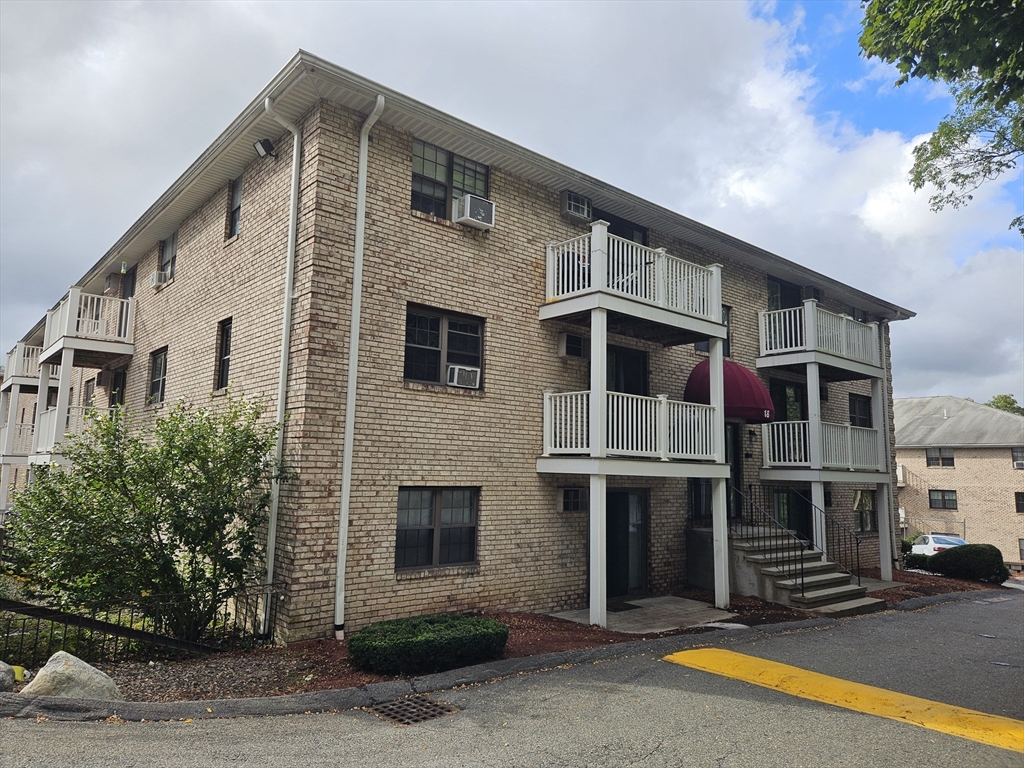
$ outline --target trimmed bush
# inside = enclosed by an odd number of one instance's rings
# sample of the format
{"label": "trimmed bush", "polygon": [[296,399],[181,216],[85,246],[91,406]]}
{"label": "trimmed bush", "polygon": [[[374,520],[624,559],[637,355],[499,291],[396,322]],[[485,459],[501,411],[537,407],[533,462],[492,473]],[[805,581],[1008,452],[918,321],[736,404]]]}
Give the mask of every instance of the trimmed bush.
{"label": "trimmed bush", "polygon": [[496,620],[460,614],[441,614],[382,622],[368,626],[352,635],[348,641],[349,661],[361,669],[381,674],[416,674],[442,671],[500,658],[508,638],[508,627]]}
{"label": "trimmed bush", "polygon": [[910,569],[929,570],[928,563],[930,559],[929,555],[911,553],[906,555],[904,565],[904,567]]}
{"label": "trimmed bush", "polygon": [[1003,557],[999,549],[990,544],[969,544],[950,548],[939,552],[927,559],[926,570],[950,577],[983,582],[1000,584],[1009,578],[1009,571],[1003,562]]}

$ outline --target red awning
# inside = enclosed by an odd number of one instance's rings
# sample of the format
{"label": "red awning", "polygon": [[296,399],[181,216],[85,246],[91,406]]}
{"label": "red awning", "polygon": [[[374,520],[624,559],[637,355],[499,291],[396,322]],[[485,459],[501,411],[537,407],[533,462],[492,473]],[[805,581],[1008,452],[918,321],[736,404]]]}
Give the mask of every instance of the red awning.
{"label": "red awning", "polygon": [[[754,423],[766,423],[774,420],[774,407],[768,391],[759,378],[753,372],[738,364],[727,360],[723,362],[725,418],[739,418]],[[688,402],[710,404],[710,360],[704,360],[693,369],[686,384],[684,400]]]}

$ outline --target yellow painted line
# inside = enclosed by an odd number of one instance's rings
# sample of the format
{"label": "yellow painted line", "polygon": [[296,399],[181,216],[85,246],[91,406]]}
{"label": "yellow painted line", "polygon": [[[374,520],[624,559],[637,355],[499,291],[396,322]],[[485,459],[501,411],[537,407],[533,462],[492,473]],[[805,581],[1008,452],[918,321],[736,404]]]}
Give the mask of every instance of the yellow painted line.
{"label": "yellow painted line", "polygon": [[792,695],[903,722],[1005,749],[1024,753],[1024,721],[975,711],[837,678],[776,662],[721,649],[705,648],[679,652],[664,657],[665,661],[739,680]]}

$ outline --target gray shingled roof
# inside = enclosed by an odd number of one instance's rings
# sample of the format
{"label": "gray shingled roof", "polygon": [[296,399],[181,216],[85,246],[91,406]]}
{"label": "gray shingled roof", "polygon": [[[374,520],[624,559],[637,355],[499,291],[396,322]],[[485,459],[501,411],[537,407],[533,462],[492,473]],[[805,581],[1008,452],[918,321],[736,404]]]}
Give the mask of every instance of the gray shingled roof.
{"label": "gray shingled roof", "polygon": [[933,447],[984,446],[1001,447],[1024,446],[1024,417],[965,399],[948,396],[894,399],[894,417],[897,447]]}

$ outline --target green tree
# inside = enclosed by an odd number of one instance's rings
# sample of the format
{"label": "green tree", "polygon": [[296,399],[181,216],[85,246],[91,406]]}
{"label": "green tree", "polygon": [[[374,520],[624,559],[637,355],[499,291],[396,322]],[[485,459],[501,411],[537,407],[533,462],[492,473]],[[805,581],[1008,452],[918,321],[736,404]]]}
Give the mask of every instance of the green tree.
{"label": "green tree", "polygon": [[152,606],[161,595],[181,596],[174,609],[159,609],[160,629],[183,639],[198,640],[213,620],[219,607],[248,581],[262,576],[262,528],[268,513],[276,428],[260,423],[261,407],[246,400],[229,400],[219,412],[178,403],[150,427],[138,428],[129,412],[116,408],[110,416],[94,418],[83,435],[66,438],[60,451],[70,464],[38,468],[28,488],[12,497],[15,513],[8,529],[10,546],[36,592],[66,606],[127,598]]}
{"label": "green tree", "polygon": [[[903,85],[913,76],[948,82],[956,102],[955,112],[942,120],[930,139],[915,148],[910,180],[915,190],[932,183],[937,190],[928,201],[936,212],[948,205],[957,208],[972,200],[975,188],[1015,167],[1024,150],[1024,4],[1021,0],[863,0],[865,15],[859,42],[864,54],[896,65],[901,74],[894,85]],[[1024,217],[1018,215],[1009,224],[1024,233]]]}
{"label": "green tree", "polygon": [[984,404],[986,405],[1001,410],[1024,416],[1024,406],[1019,405],[1012,394],[998,394]]}

